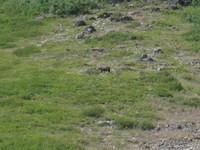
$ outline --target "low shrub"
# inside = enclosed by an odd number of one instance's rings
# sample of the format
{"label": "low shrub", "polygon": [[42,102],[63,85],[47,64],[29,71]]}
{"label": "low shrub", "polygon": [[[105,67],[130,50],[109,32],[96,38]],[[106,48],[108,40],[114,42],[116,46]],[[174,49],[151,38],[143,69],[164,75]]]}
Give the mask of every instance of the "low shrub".
{"label": "low shrub", "polygon": [[152,121],[148,120],[132,119],[130,118],[120,117],[116,119],[116,124],[119,129],[136,129],[149,130],[154,128],[154,123],[153,125]]}
{"label": "low shrub", "polygon": [[153,121],[147,120],[142,120],[144,121],[140,121],[139,124],[139,128],[141,128],[143,130],[150,130],[156,127],[155,126],[152,122]]}
{"label": "low shrub", "polygon": [[139,127],[138,126],[138,121],[128,118],[121,117],[116,119],[116,124],[119,129],[131,129]]}
{"label": "low shrub", "polygon": [[101,117],[105,110],[103,110],[105,109],[100,106],[91,106],[89,107],[83,111],[83,113],[85,116],[98,118]]}

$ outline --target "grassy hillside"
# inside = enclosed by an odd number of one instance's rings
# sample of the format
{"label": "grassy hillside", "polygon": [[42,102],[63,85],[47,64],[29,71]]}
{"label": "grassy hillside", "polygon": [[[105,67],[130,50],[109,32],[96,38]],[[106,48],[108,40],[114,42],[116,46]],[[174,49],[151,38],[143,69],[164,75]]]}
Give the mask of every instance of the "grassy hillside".
{"label": "grassy hillside", "polygon": [[32,1],[28,0],[6,0],[1,0],[1,10],[7,13],[17,13],[25,15],[34,15],[42,13],[50,13],[61,16],[72,14],[76,14],[85,13],[89,11],[89,9],[91,9],[100,6],[101,0],[86,0],[82,1],[78,0],[61,0],[63,1],[55,0],[36,0]]}
{"label": "grassy hillside", "polygon": [[[200,8],[192,6],[185,7],[178,5],[176,9],[171,9],[172,6],[160,1],[148,2],[135,1],[119,3],[114,6],[98,0],[65,0],[61,1],[51,0],[36,0],[32,1],[22,0],[0,0],[0,54],[0,150],[75,150],[132,149],[136,145],[141,144],[139,140],[131,137],[140,137],[141,134],[154,132],[158,122],[169,119],[167,115],[171,113],[170,120],[176,114],[184,116],[184,112],[189,112],[194,109],[199,111],[200,103],[199,78],[200,22]],[[74,25],[80,18],[85,21],[87,25],[78,27]],[[97,32],[86,33],[86,27],[93,26]],[[106,13],[112,13],[112,16],[106,18],[100,17]],[[83,39],[76,36],[84,33]],[[127,15],[133,19],[127,19]]]}

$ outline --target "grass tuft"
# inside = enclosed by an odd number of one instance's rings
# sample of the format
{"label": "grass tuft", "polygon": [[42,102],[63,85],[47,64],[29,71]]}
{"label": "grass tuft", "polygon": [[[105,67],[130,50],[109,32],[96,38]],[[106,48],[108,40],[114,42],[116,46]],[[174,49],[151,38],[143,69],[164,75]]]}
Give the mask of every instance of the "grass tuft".
{"label": "grass tuft", "polygon": [[120,129],[133,129],[138,127],[138,122],[139,121],[135,120],[129,118],[119,117],[121,118],[117,118],[116,121],[117,127]]}
{"label": "grass tuft", "polygon": [[125,117],[120,117],[116,119],[116,123],[118,128],[121,129],[139,129],[146,130],[150,130],[154,128],[154,124],[151,122],[153,121],[147,120],[133,119]]}
{"label": "grass tuft", "polygon": [[83,111],[83,113],[85,116],[97,118],[101,117],[105,111],[103,107],[99,106],[91,106],[89,107]]}

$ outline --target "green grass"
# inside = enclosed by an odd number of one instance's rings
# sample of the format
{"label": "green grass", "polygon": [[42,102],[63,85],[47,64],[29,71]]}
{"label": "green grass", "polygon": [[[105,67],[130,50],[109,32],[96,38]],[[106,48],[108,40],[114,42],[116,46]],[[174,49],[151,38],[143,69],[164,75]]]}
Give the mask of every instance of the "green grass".
{"label": "green grass", "polygon": [[21,48],[14,51],[14,54],[19,57],[24,57],[31,56],[33,54],[41,52],[39,48],[33,45],[31,45],[24,48]]}
{"label": "green grass", "polygon": [[199,106],[200,108],[200,99],[198,98],[190,98],[192,99],[185,100],[184,99],[182,103],[185,105],[198,108]]}
{"label": "green grass", "polygon": [[154,85],[154,90],[153,88],[154,94],[155,94],[161,97],[173,97],[173,93],[175,93],[183,91],[184,89],[180,82],[175,78],[168,72],[164,71],[165,72],[161,72],[156,74],[152,74],[146,75],[144,76],[144,80],[148,83],[150,83]]}
{"label": "green grass", "polygon": [[7,1],[1,0],[1,4],[2,4],[0,8],[2,11],[8,14],[14,14],[29,15],[29,16],[33,15],[37,15],[43,13],[52,13],[56,15],[62,16],[70,14],[76,14],[85,13],[89,11],[87,10],[95,7],[97,7],[98,1],[99,0],[87,0],[83,1],[75,0],[65,0],[61,1],[55,0],[51,0],[47,1],[41,0],[28,1],[22,0],[9,0]]}
{"label": "green grass", "polygon": [[116,123],[119,129],[139,129],[137,128],[144,130],[149,130],[154,128],[154,125],[152,121],[148,120],[137,120],[139,119],[135,120],[137,119],[125,118],[126,117],[120,118],[120,117],[116,119]]}
{"label": "green grass", "polygon": [[[0,144],[1,149],[12,149],[14,145],[18,149],[39,149],[43,148],[52,150],[56,149],[70,147],[67,143],[71,143],[68,140],[69,139],[77,145],[76,137],[80,137],[82,133],[75,127],[75,131],[66,129],[71,126],[78,126],[85,123],[90,124],[98,118],[104,118],[104,117],[112,119],[112,115],[115,115],[115,111],[122,115],[127,108],[131,109],[134,105],[140,101],[145,102],[145,89],[144,84],[137,80],[137,74],[129,72],[123,74],[119,76],[111,74],[105,76],[97,75],[90,75],[66,74],[63,72],[42,68],[42,70],[35,66],[30,66],[33,64],[22,63],[14,64],[6,64],[12,66],[12,68],[4,69],[1,70],[0,87],[0,97],[1,115],[3,116],[0,120],[2,123],[0,126],[0,130],[1,134],[0,139],[6,139],[4,138],[10,135],[9,140],[5,140],[3,144]],[[137,128],[147,129],[146,124],[140,123]],[[129,106],[125,108],[120,108],[121,103],[129,103]],[[129,112],[132,115],[139,111],[139,108]],[[143,118],[144,115],[140,114],[136,119]],[[20,142],[16,139],[23,139],[23,136],[26,140]],[[45,140],[40,139],[41,136],[46,137]],[[55,135],[62,133],[59,138]],[[67,128],[64,130],[60,131],[60,128]],[[32,138],[28,138],[28,135],[32,135]],[[30,143],[32,143],[32,147],[28,147]],[[59,141],[60,138],[67,140]],[[102,104],[105,108],[98,106]],[[72,146],[72,149],[79,149]],[[40,136],[34,133],[40,133]],[[22,59],[20,57],[15,59]],[[8,56],[12,58],[14,56]],[[123,116],[126,117],[125,113]]]}
{"label": "green grass", "polygon": [[17,42],[24,39],[36,37],[42,34],[46,33],[46,31],[48,31],[51,20],[51,19],[43,21],[35,20],[36,19],[20,16],[9,16],[2,14],[0,14],[0,29],[1,27],[0,34],[0,48],[12,48],[17,46]]}
{"label": "green grass", "polygon": [[[39,7],[35,9],[36,5],[35,1],[33,6],[28,9],[17,8],[17,12],[21,14],[16,16],[2,11],[0,17],[0,57],[1,55],[0,67],[0,149],[5,150],[38,150],[42,149],[47,150],[58,150],[62,149],[77,150],[87,149],[93,141],[103,138],[103,135],[87,134],[95,128],[97,132],[104,129],[97,125],[98,121],[113,120],[112,130],[123,134],[127,130],[152,130],[156,125],[156,121],[163,118],[158,112],[167,107],[173,108],[182,105],[195,107],[199,107],[199,99],[194,99],[190,98],[172,104],[168,101],[176,101],[177,96],[187,95],[192,92],[179,77],[179,73],[187,76],[189,71],[186,65],[180,65],[175,59],[177,51],[181,52],[185,41],[195,43],[194,37],[194,33],[192,33],[191,41],[185,38],[185,28],[180,28],[181,32],[169,30],[169,27],[181,25],[185,27],[184,21],[180,19],[179,13],[175,13],[162,14],[157,21],[150,20],[156,27],[147,32],[144,27],[139,25],[140,21],[131,23],[124,24],[118,23],[124,30],[117,32],[110,32],[103,34],[98,32],[93,34],[90,38],[85,40],[71,39],[63,42],[49,41],[37,48],[36,43],[40,43],[40,35],[47,35],[50,39],[54,36],[53,32],[60,23],[65,27],[61,34],[73,36],[80,31],[71,25],[75,18],[71,16],[64,18],[49,18],[38,20],[32,15],[44,10],[50,6]],[[137,61],[141,54],[145,53],[152,54],[152,51],[145,49],[162,46],[164,53],[157,56],[155,66],[160,63],[166,63],[174,67],[167,67],[160,71],[150,70],[154,63],[150,63]],[[111,67],[111,72],[103,73],[97,69],[102,66],[107,66]],[[105,52],[95,52],[90,49],[94,47],[105,47]],[[112,7],[110,12],[119,12],[118,8]],[[10,0],[5,5],[11,7],[12,0]],[[195,82],[191,79],[194,76],[188,77],[188,82]],[[174,43],[178,47],[176,52],[173,46]],[[199,93],[197,88],[196,96]],[[29,3],[23,7],[28,7]],[[121,9],[124,9],[125,3]],[[138,31],[135,32],[136,26]],[[82,9],[79,13],[83,13]],[[60,13],[56,15],[64,15]],[[114,136],[112,140],[116,140]],[[115,135],[119,137],[122,135]]]}
{"label": "green grass", "polygon": [[39,150],[43,149],[48,150],[58,150],[62,149],[71,150],[82,150],[84,149],[80,147],[73,144],[67,144],[62,141],[58,140],[56,140],[47,136],[42,136],[38,134],[39,135],[29,135],[31,136],[25,135],[24,137],[20,137],[20,139],[16,134],[15,140],[14,138],[6,137],[2,139],[1,140],[0,148],[3,150],[8,150],[12,149],[19,150]]}
{"label": "green grass", "polygon": [[170,22],[173,20],[166,20],[160,19],[162,20],[157,20],[152,22],[154,25],[162,27],[168,27],[172,26],[174,22]]}
{"label": "green grass", "polygon": [[138,121],[133,120],[133,119],[126,118],[122,117],[124,118],[117,118],[116,120],[117,126],[121,129],[131,129],[139,127],[138,126]]}
{"label": "green grass", "polygon": [[110,44],[119,43],[117,44],[129,41],[140,40],[142,40],[144,37],[141,35],[133,33],[125,32],[110,32],[100,37],[98,37],[86,40],[86,43],[93,45],[99,45]]}
{"label": "green grass", "polygon": [[102,116],[105,111],[104,108],[103,108],[100,106],[91,106],[87,108],[83,111],[83,113],[84,115],[90,117],[94,117],[98,118]]}
{"label": "green grass", "polygon": [[160,87],[156,88],[156,95],[160,96],[161,97],[173,97],[173,95],[169,92],[170,91],[164,88],[158,88]]}
{"label": "green grass", "polygon": [[127,25],[126,27],[132,29],[139,27],[141,24],[139,22],[136,22],[128,24]]}
{"label": "green grass", "polygon": [[199,14],[200,12],[200,8],[198,7],[188,7],[190,8],[185,8],[183,13],[182,15],[185,20],[190,23],[192,23],[190,31],[184,34],[185,39],[190,42],[191,42],[192,46],[191,46],[193,51],[198,52],[199,52],[200,44],[199,45],[200,38],[199,33],[200,35],[200,29],[199,31],[200,23],[200,18]]}

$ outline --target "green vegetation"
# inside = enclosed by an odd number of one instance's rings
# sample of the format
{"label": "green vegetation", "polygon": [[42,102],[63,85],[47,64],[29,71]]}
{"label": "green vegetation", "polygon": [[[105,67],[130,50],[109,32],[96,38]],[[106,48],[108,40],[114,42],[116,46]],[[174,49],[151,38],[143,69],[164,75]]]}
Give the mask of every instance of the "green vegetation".
{"label": "green vegetation", "polygon": [[15,13],[19,14],[28,15],[38,15],[42,13],[50,13],[61,16],[71,14],[75,14],[84,13],[88,12],[89,9],[97,7],[97,4],[98,0],[86,0],[82,1],[78,0],[61,0],[63,1],[55,0],[36,0],[32,1],[26,0],[6,0],[8,1],[1,0],[1,10],[4,12],[11,14],[15,14]]}
{"label": "green vegetation", "polygon": [[101,45],[108,44],[121,43],[126,41],[135,40],[142,40],[143,38],[143,36],[142,35],[138,35],[134,33],[122,32],[110,32],[100,37],[95,38],[86,40],[86,44],[87,43],[94,45]]}
{"label": "green vegetation", "polygon": [[[200,26],[199,7],[189,7],[176,10],[167,10],[159,12],[151,12],[152,4],[132,1],[115,7],[109,5],[101,6],[106,1],[92,0],[65,0],[61,1],[55,0],[0,0],[0,47],[0,129],[0,150],[59,150],[63,149],[70,150],[76,150],[93,149],[94,142],[102,150],[99,140],[104,138],[100,132],[106,128],[97,124],[102,121],[113,121],[106,129],[123,133],[130,130],[135,132],[153,129],[159,119],[163,119],[160,112],[176,108],[182,108],[186,109],[190,106],[196,108],[200,107],[199,77],[195,75],[196,68],[180,61],[186,58],[190,60],[188,52],[195,51],[197,57],[199,51],[200,31],[198,27]],[[126,15],[135,10],[141,13],[137,19],[125,23],[99,19],[96,14],[102,14],[107,11],[114,13],[114,17],[119,17],[119,11]],[[78,17],[74,15],[86,13],[86,22],[96,28],[97,32],[89,34],[87,38],[79,39],[74,38],[79,33],[83,31],[85,27],[74,27],[74,22]],[[111,71],[104,72],[99,69],[105,67],[110,67]],[[140,60],[142,54],[148,54],[148,58]],[[163,52],[153,52],[160,46]],[[150,9],[141,10],[142,6],[150,6]],[[133,8],[128,4],[135,4]],[[97,21],[90,19],[96,17]],[[154,61],[148,60],[150,56]],[[117,140],[114,136],[111,140]],[[113,2],[122,2],[122,0]],[[180,59],[179,54],[182,54]]]}
{"label": "green vegetation", "polygon": [[22,17],[23,16],[18,16],[12,15],[14,16],[9,16],[2,14],[0,14],[0,29],[1,27],[0,34],[0,48],[10,48],[15,47],[17,43],[16,42],[21,40],[22,39],[37,37],[38,36],[45,33],[48,29],[48,25],[50,24],[51,20],[46,20],[42,22],[43,21],[36,20],[32,18]]}
{"label": "green vegetation", "polygon": [[117,124],[120,129],[128,129],[137,128],[138,124],[138,121],[137,121],[130,119],[126,118],[122,117],[124,118],[119,118],[116,120]]}
{"label": "green vegetation", "polygon": [[29,45],[31,46],[27,46],[27,47],[15,50],[14,53],[16,56],[23,57],[31,56],[32,54],[39,53],[40,52],[39,48],[33,45]]}
{"label": "green vegetation", "polygon": [[43,14],[41,13],[48,14],[52,14],[57,15],[62,17],[68,15],[75,15],[79,14],[88,13],[90,9],[98,8],[106,2],[121,2],[126,0],[83,0],[85,1],[77,0],[61,0],[63,1],[55,0],[33,0],[35,1],[27,0],[0,0],[1,6],[0,5],[0,10],[8,14],[19,14],[27,16],[38,15]]}
{"label": "green vegetation", "polygon": [[98,118],[102,116],[105,110],[101,107],[99,106],[91,106],[87,108],[86,108],[83,113],[85,116],[94,117]]}
{"label": "green vegetation", "polygon": [[9,137],[4,137],[6,138],[2,139],[1,140],[0,148],[3,149],[7,150],[11,149],[20,150],[39,150],[43,149],[48,150],[56,150],[60,149],[75,150],[82,150],[84,149],[80,147],[69,143],[70,144],[67,144],[59,140],[56,140],[52,138],[48,137],[44,137],[40,135],[33,135],[25,137],[17,138],[17,134],[16,137],[16,139],[13,139]]}
{"label": "green vegetation", "polygon": [[182,104],[183,103],[185,105],[187,105],[193,107],[200,107],[200,99],[198,98],[192,98],[188,100],[183,100]]}
{"label": "green vegetation", "polygon": [[[191,22],[189,23],[193,23],[192,24],[190,31],[185,34],[185,36],[186,40],[190,41],[192,44],[193,50],[197,52],[199,52],[200,46],[199,42],[200,40],[200,17],[199,15],[200,11],[200,7],[190,7],[183,10],[185,11],[183,15],[186,21]],[[198,3],[199,5],[199,1],[195,1]]]}
{"label": "green vegetation", "polygon": [[119,129],[130,129],[139,128],[143,130],[149,130],[154,128],[154,123],[153,125],[152,121],[148,120],[135,120],[128,118],[122,117],[124,118],[117,118],[116,121],[117,125]]}

